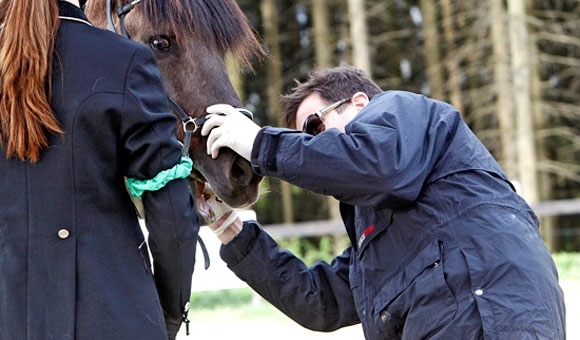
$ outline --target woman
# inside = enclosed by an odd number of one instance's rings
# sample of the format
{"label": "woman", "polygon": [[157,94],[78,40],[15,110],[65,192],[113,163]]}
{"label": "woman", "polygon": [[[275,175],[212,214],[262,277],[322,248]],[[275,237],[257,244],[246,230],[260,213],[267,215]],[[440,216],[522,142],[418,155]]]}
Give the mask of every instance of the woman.
{"label": "woman", "polygon": [[[191,169],[191,159],[181,159],[179,144],[174,135],[175,118],[169,111],[159,72],[152,53],[145,47],[110,32],[92,27],[80,9],[78,0],[2,0],[0,4],[0,83],[0,266],[0,339],[173,339],[187,315],[199,222],[195,210],[195,203],[185,180]],[[139,226],[136,212],[126,188],[125,178],[130,178],[130,190],[142,196],[149,232],[149,245],[153,260],[151,269],[147,246]]]}

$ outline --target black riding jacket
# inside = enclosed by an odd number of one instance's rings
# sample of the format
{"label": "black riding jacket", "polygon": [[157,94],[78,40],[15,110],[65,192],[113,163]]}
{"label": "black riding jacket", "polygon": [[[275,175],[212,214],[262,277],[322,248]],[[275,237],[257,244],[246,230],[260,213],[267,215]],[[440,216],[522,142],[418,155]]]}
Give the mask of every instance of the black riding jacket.
{"label": "black riding jacket", "polygon": [[139,224],[135,208],[126,189],[125,178],[151,179],[164,170],[172,168],[181,158],[181,148],[175,136],[176,118],[169,110],[159,71],[153,54],[147,47],[128,40],[118,35],[92,26],[79,8],[67,2],[60,1],[61,26],[58,32],[54,59],[52,108],[64,131],[63,135],[49,135],[49,148],[42,152],[40,162],[33,163],[7,158],[0,148],[0,339],[78,339],[167,339],[166,321],[176,333],[185,305],[189,303],[199,223],[193,198],[184,179],[174,180],[160,190],[143,194],[155,276],[150,265],[148,248]]}

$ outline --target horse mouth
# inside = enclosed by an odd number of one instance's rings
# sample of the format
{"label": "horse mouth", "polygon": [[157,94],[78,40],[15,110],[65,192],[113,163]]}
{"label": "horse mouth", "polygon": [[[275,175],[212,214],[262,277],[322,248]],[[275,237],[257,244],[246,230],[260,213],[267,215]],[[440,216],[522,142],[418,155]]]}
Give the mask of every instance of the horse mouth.
{"label": "horse mouth", "polygon": [[204,177],[203,170],[194,168],[191,178],[204,182],[208,182],[215,194],[227,204],[234,208],[245,208],[255,203],[259,196],[259,185],[263,177],[253,173],[251,165],[248,161],[241,157],[236,155],[232,160],[230,166],[221,169],[224,172],[218,175],[211,171],[207,176]]}

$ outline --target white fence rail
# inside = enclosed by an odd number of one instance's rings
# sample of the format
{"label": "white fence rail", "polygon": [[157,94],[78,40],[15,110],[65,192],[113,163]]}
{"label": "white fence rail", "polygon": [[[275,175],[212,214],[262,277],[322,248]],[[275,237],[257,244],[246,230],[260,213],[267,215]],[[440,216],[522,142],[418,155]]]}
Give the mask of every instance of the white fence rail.
{"label": "white fence rail", "polygon": [[[313,237],[327,235],[340,235],[345,234],[344,226],[341,220],[326,220],[322,221],[316,221],[286,224],[274,224],[263,226],[273,238],[299,237]],[[532,206],[537,215],[542,217],[580,214],[580,198],[575,199],[559,200],[541,202]]]}
{"label": "white fence rail", "polygon": [[[248,286],[236,277],[227,267],[219,256],[219,249],[221,244],[217,238],[209,229],[205,227],[201,229],[200,233],[208,249],[211,260],[211,264],[209,270],[204,270],[203,265],[203,255],[198,251],[197,257],[196,270],[192,287],[193,291],[206,291],[246,287]],[[312,237],[328,235],[345,235],[345,229],[341,220],[325,220],[288,224],[279,224],[265,225],[264,228],[273,238],[304,237]],[[549,216],[580,214],[580,199],[571,199],[569,200],[563,200],[544,202],[534,205],[533,208],[540,217]],[[244,214],[244,218],[255,219],[255,216],[248,214]]]}

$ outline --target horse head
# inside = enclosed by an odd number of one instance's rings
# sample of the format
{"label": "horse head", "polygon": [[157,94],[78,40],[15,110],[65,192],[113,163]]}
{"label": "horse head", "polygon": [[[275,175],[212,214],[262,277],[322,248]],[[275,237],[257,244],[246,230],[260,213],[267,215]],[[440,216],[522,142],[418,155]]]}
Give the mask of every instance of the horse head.
{"label": "horse head", "polygon": [[[88,0],[85,12],[90,21],[98,27],[107,28],[112,24],[117,32],[125,32],[133,40],[149,46],[155,54],[168,96],[181,107],[186,114],[195,118],[206,114],[205,107],[217,103],[226,103],[240,108],[241,102],[234,89],[228,76],[224,60],[226,54],[230,53],[243,63],[249,64],[250,57],[264,53],[245,16],[234,0]],[[244,207],[254,203],[258,197],[261,177],[254,174],[249,163],[229,149],[222,149],[218,158],[214,160],[206,152],[206,139],[197,131],[192,135],[189,154],[194,161],[194,172],[201,174],[217,195],[232,207]],[[177,130],[178,138],[183,139],[183,129],[180,123]],[[131,9],[118,18],[119,8]]]}

